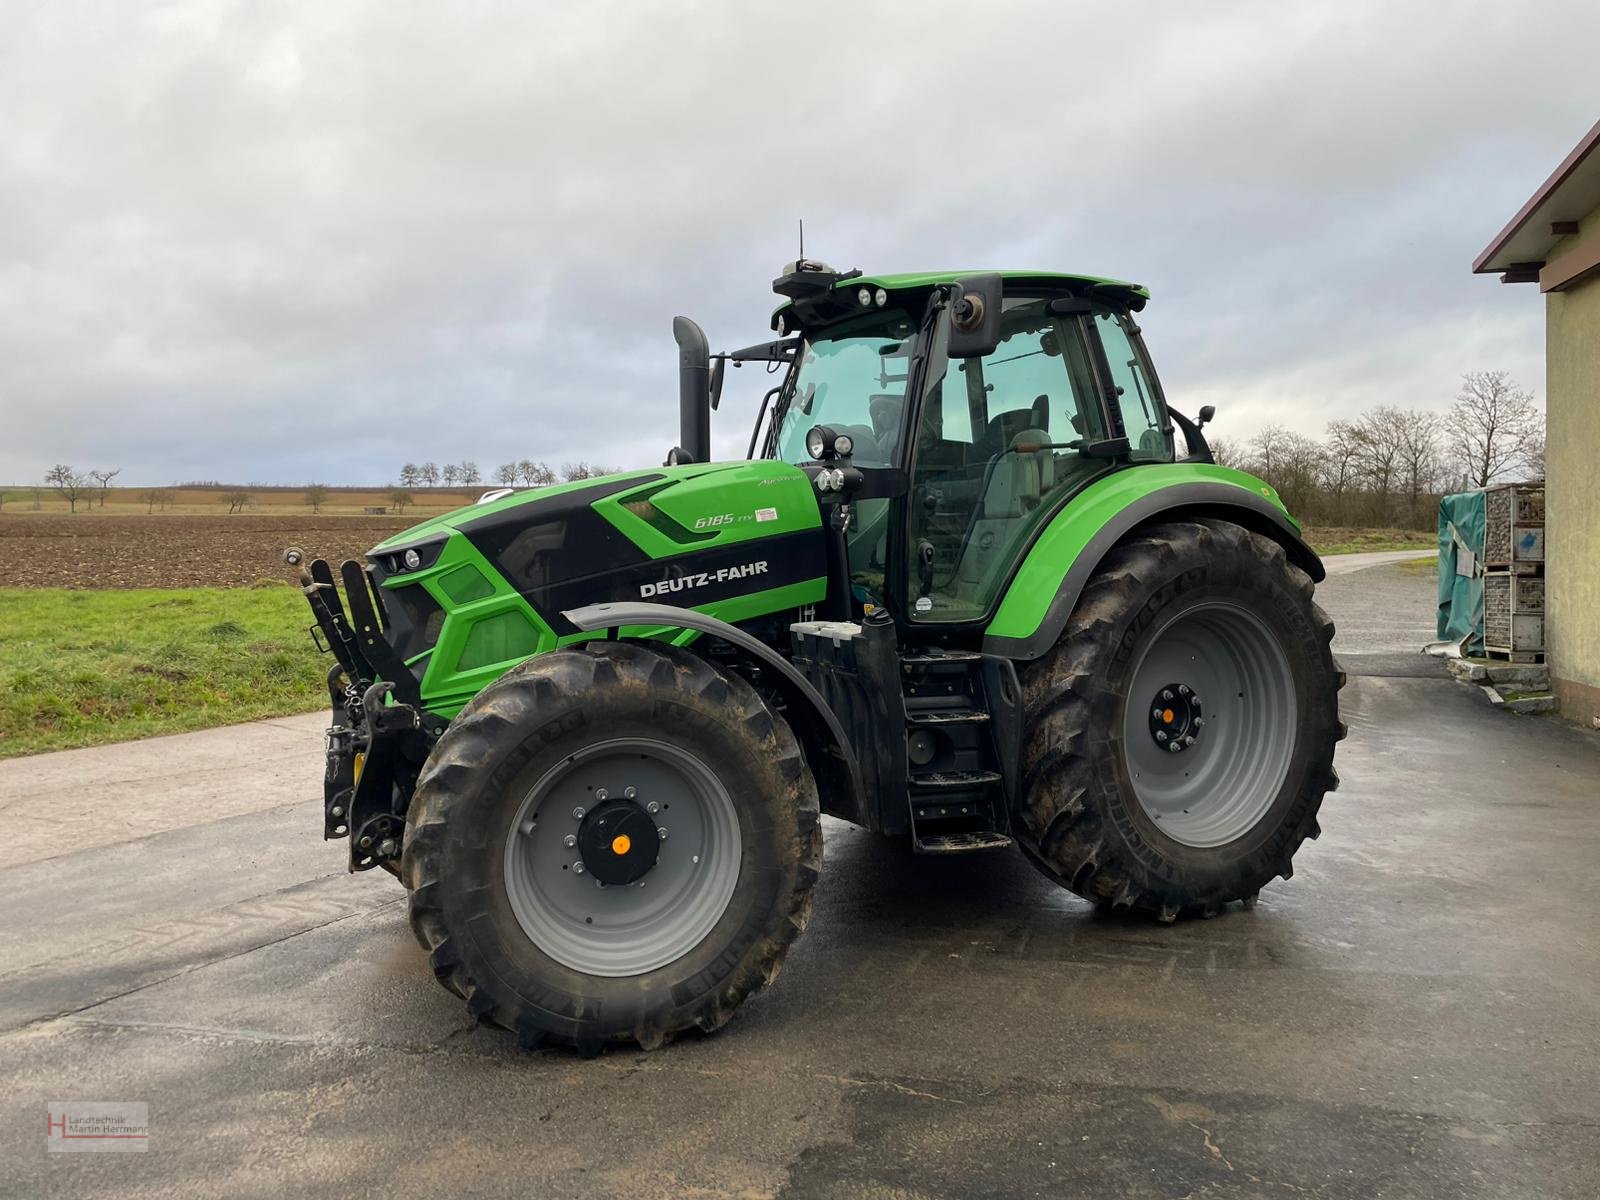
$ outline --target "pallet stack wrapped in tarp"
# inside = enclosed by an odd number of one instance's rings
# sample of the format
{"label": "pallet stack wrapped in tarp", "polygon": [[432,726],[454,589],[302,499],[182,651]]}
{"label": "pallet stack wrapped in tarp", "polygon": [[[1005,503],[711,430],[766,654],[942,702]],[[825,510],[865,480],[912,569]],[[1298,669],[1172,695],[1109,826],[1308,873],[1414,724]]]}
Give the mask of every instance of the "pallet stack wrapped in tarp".
{"label": "pallet stack wrapped in tarp", "polygon": [[1544,500],[1542,483],[1506,485],[1443,497],[1439,508],[1438,638],[1460,644],[1464,654],[1521,662],[1543,662],[1544,653],[1543,604],[1544,586]]}

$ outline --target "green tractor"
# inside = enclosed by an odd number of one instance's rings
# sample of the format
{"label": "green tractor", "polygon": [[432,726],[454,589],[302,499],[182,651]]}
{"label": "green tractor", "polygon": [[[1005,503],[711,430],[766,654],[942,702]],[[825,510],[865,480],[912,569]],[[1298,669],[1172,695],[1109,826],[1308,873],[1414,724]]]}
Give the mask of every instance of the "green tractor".
{"label": "green tractor", "polygon": [[[1097,905],[1171,919],[1215,913],[1291,870],[1329,789],[1340,725],[1331,623],[1312,600],[1323,567],[1269,485],[1214,463],[1200,426],[1167,406],[1135,320],[1149,293],[1128,282],[1040,271],[869,276],[801,259],[776,280],[775,340],[713,358],[697,325],[678,317],[681,443],[658,468],[497,495],[394,536],[335,574],[319,559],[300,573],[319,644],[332,652],[324,834],[349,839],[351,869],[389,868],[408,888],[411,922],[437,976],[479,1019],[513,1030],[524,1043],[597,1051],[617,1040],[654,1048],[687,1029],[714,1030],[774,975],[810,915],[826,813],[936,856],[1016,847],[1046,876]],[[744,461],[711,463],[709,425],[728,365],[759,364],[773,375]]]}

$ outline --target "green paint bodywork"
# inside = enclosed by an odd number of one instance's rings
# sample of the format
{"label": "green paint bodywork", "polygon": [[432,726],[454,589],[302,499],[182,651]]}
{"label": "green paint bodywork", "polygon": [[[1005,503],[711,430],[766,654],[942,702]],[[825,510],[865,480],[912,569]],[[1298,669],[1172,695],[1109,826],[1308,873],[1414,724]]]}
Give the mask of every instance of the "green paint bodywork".
{"label": "green paint bodywork", "polygon": [[989,636],[1023,639],[1038,631],[1067,574],[1090,540],[1124,507],[1156,491],[1181,484],[1201,482],[1232,485],[1269,501],[1293,521],[1274,489],[1250,474],[1218,466],[1194,463],[1148,463],[1119,470],[1089,485],[1058,512],[1037,538],[1005,594],[985,634]]}
{"label": "green paint bodywork", "polygon": [[[810,481],[795,465],[769,460],[719,464],[696,464],[627,473],[517,493],[483,505],[472,505],[425,521],[384,541],[368,553],[375,555],[445,539],[438,558],[424,569],[390,576],[382,585],[386,590],[421,585],[447,614],[433,647],[407,661],[414,671],[420,669],[421,696],[427,710],[452,718],[475,694],[520,661],[560,646],[604,636],[594,633],[558,635],[459,530],[464,523],[526,505],[531,519],[542,502],[598,483],[636,479],[639,483],[596,501],[591,507],[652,559],[665,561],[714,547],[757,541],[787,533],[815,529],[821,537],[821,516]],[[691,607],[731,623],[820,602],[827,588],[824,576]],[[687,644],[699,636],[695,631],[657,627],[625,627],[621,634]]]}

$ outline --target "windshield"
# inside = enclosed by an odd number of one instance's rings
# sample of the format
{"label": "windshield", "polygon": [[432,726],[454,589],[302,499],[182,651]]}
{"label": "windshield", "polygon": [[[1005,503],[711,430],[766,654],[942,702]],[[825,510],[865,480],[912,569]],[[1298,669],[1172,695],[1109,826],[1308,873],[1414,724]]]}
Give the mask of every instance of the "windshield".
{"label": "windshield", "polygon": [[797,463],[811,459],[804,442],[807,431],[820,423],[854,438],[853,460],[857,466],[892,466],[898,459],[910,357],[916,338],[917,324],[902,310],[886,309],[834,326],[803,341],[779,421],[776,440],[776,458]]}

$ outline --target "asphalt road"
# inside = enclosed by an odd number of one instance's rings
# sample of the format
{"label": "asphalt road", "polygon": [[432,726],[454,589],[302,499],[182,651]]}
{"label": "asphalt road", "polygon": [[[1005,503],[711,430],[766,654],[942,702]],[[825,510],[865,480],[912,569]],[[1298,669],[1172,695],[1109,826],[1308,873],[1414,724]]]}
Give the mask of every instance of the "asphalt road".
{"label": "asphalt road", "polygon": [[[384,873],[344,874],[342,845],[319,840],[319,716],[0,764],[0,802],[9,830],[0,865],[0,1196],[440,1195],[682,1197],[1593,1197],[1600,1174],[1599,976],[1600,738],[1552,720],[1495,713],[1419,654],[1350,646],[1342,788],[1324,807],[1322,835],[1252,911],[1166,926],[1099,916],[1010,854],[928,861],[831,822],[815,915],[778,981],[713,1038],[692,1037],[657,1053],[523,1054],[437,987],[406,925],[400,886]],[[47,1154],[45,1104],[60,1100],[146,1101],[152,1137],[146,1154]],[[1331,578],[1322,598],[1342,628],[1415,621],[1431,610],[1431,580],[1376,570],[1369,600],[1356,574]]]}

